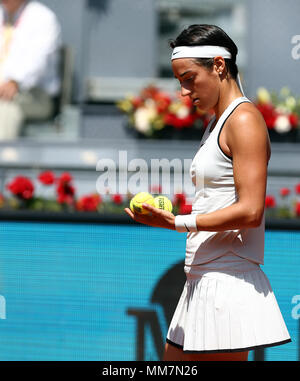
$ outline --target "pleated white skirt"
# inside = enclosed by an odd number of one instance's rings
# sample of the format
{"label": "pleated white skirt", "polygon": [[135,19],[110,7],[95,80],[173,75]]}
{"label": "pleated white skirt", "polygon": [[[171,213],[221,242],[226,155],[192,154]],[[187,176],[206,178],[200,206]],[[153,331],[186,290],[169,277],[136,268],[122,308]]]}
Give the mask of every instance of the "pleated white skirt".
{"label": "pleated white skirt", "polygon": [[226,255],[206,264],[194,266],[185,266],[187,279],[168,331],[167,342],[180,347],[185,351],[196,352],[228,352],[241,351],[283,344],[291,341],[290,337],[275,297],[269,282],[259,265],[231,254]]}

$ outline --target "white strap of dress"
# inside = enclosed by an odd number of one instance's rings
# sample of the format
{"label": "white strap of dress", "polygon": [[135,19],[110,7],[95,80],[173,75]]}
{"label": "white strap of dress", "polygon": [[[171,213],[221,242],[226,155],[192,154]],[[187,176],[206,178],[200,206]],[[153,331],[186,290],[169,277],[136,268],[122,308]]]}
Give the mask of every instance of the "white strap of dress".
{"label": "white strap of dress", "polygon": [[[225,110],[219,119],[215,127],[214,127],[213,131],[217,130],[220,126],[222,126],[224,122],[229,115],[240,103],[247,102],[251,102],[248,98],[244,97],[240,97],[236,99],[225,109]],[[210,132],[209,131],[212,125],[216,118],[214,115],[211,120],[209,122],[204,133],[200,142],[200,148],[206,140]]]}

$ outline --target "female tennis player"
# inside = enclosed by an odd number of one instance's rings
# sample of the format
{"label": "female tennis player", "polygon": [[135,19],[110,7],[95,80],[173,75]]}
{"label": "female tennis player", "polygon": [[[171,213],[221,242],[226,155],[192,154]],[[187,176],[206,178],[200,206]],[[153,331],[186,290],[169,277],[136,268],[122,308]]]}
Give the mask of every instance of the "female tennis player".
{"label": "female tennis player", "polygon": [[191,214],[175,216],[169,212],[157,209],[147,204],[142,205],[150,211],[149,215],[133,214],[128,208],[124,209],[135,221],[152,226],[187,232],[185,263],[186,282],[168,331],[164,356],[164,360],[235,361],[247,361],[249,350],[287,343],[291,340],[268,279],[259,266],[264,263],[264,212],[268,162],[270,158],[270,144],[267,129],[263,118],[255,106],[244,96],[236,63],[237,47],[230,37],[219,27],[212,25],[190,25],[170,44],[173,49],[171,60],[174,74],[180,83],[182,96],[190,97],[194,105],[204,111],[214,110],[215,115],[210,122],[200,142],[200,147],[191,164],[190,173],[195,186],[195,194]]}

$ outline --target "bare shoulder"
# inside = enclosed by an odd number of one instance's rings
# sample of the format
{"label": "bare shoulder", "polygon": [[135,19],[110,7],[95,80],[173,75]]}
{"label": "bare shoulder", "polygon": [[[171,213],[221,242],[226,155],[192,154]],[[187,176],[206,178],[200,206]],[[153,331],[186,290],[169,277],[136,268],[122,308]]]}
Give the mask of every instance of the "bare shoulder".
{"label": "bare shoulder", "polygon": [[246,102],[248,103],[243,103],[238,106],[229,118],[228,122],[233,133],[237,133],[239,131],[249,131],[249,133],[256,131],[267,132],[267,128],[264,120],[260,112],[254,104]]}
{"label": "bare shoulder", "polygon": [[238,146],[242,149],[244,145],[251,146],[255,146],[262,149],[266,148],[268,153],[268,157],[270,157],[270,144],[268,132],[264,119],[258,109],[251,103],[244,103],[239,105],[229,118],[228,121],[228,126],[226,140],[231,152],[233,152]]}

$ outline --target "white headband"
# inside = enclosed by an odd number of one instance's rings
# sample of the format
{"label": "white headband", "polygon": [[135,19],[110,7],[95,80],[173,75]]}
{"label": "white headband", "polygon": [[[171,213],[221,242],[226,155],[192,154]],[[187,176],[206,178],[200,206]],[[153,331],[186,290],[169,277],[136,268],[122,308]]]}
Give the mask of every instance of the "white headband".
{"label": "white headband", "polygon": [[231,54],[226,48],[218,46],[214,46],[207,45],[203,46],[183,46],[175,47],[172,53],[171,60],[181,58],[212,58],[217,56],[221,56],[225,59],[229,59],[231,58]]}
{"label": "white headband", "polygon": [[[231,54],[226,48],[219,46],[203,45],[201,46],[183,46],[175,47],[172,53],[171,60],[182,58],[213,58],[217,56],[221,56],[225,59],[231,59]],[[243,95],[245,95],[243,89],[240,78],[238,73],[237,78],[238,85]]]}

